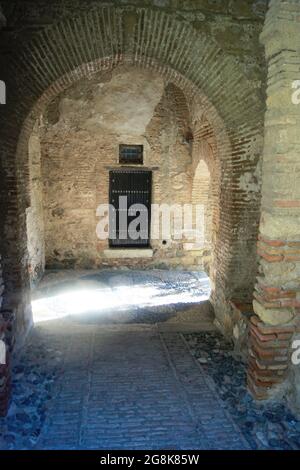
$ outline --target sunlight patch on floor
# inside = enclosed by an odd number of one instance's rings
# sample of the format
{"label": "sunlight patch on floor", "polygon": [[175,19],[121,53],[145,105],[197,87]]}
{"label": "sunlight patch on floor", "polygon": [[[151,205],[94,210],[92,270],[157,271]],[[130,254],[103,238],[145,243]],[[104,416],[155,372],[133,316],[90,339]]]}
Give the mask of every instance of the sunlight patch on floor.
{"label": "sunlight patch on floor", "polygon": [[123,311],[130,309],[143,309],[149,307],[155,307],[182,304],[189,304],[203,302],[209,298],[209,280],[207,277],[202,279],[198,289],[195,289],[195,280],[189,287],[189,283],[185,281],[182,289],[178,286],[167,286],[158,282],[150,285],[120,285],[108,287],[98,286],[93,282],[84,281],[78,284],[74,283],[74,289],[69,286],[65,290],[48,294],[32,300],[32,304],[33,318],[35,323],[62,318],[69,316],[95,313],[98,315]]}

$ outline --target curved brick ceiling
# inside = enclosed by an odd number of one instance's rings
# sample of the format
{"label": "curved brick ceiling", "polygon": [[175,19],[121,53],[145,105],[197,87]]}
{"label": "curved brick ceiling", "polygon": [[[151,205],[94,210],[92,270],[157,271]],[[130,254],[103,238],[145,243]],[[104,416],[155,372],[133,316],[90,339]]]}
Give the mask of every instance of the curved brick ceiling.
{"label": "curved brick ceiling", "polygon": [[243,74],[233,57],[223,52],[210,37],[198,33],[188,24],[160,11],[148,9],[137,9],[132,11],[125,8],[101,7],[76,17],[67,19],[52,25],[37,33],[32,40],[16,51],[13,60],[5,66],[6,80],[16,98],[20,97],[19,106],[30,108],[39,95],[58,79],[83,64],[92,62],[100,58],[106,58],[116,63],[120,61],[126,56],[134,63],[151,67],[151,58],[165,66],[167,65],[188,79],[205,94],[216,108],[228,127],[239,127],[245,123],[256,128],[262,114],[262,107],[257,92]]}

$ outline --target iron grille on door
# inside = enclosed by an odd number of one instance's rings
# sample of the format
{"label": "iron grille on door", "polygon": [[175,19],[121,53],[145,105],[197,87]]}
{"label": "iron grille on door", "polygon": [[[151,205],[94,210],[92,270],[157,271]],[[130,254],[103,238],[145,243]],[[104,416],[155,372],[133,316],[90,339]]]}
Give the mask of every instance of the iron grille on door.
{"label": "iron grille on door", "polygon": [[[110,203],[116,210],[110,212],[110,232],[109,247],[136,247],[145,248],[149,246],[150,240],[151,204],[152,171],[138,170],[116,170],[110,172],[110,196],[109,194]],[[128,229],[130,222],[136,218],[139,214],[134,216],[130,216],[127,211],[126,215],[127,219],[127,230],[125,234],[121,232],[120,221],[120,214],[121,210],[120,203],[120,196],[127,196],[127,210],[134,204],[143,204],[147,210],[148,224],[148,228],[147,233],[142,233],[140,237],[136,240],[131,239],[128,233]],[[116,233],[112,236],[111,227],[116,226]]]}

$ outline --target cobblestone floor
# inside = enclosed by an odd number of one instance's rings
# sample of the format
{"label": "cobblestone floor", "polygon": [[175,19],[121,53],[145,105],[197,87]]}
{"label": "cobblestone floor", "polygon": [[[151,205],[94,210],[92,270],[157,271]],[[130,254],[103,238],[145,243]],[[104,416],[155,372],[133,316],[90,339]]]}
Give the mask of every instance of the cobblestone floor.
{"label": "cobblestone floor", "polygon": [[200,364],[205,374],[209,375],[213,380],[214,387],[223,403],[249,443],[252,449],[275,450],[300,450],[300,421],[289,409],[286,403],[277,401],[259,402],[253,400],[246,387],[246,368],[240,359],[236,358],[233,351],[233,345],[217,332],[197,332],[199,333],[184,335],[191,353]]}
{"label": "cobblestone floor", "polygon": [[[178,325],[184,319],[189,321],[201,311],[207,328],[211,320],[208,313],[195,307],[186,311],[171,305],[178,286],[184,284],[181,290],[193,302],[205,292],[206,280],[197,294],[195,287],[203,277],[190,273],[173,273],[149,272],[142,278],[136,273],[105,272],[88,279],[99,287],[99,282],[104,289],[115,280],[119,286],[139,284],[146,281],[150,284],[160,283],[158,304],[153,310],[147,305],[137,305],[118,311],[114,318],[112,310],[102,309],[101,315],[89,312],[69,316],[63,315],[63,300],[48,304],[46,314],[42,305],[42,322],[37,324],[14,367],[13,382],[13,399],[7,419],[0,419],[0,449],[250,449],[300,449],[300,424],[283,403],[259,405],[252,400],[245,387],[245,366],[232,356],[232,346],[215,331],[181,334]],[[41,287],[35,298],[55,297],[66,279],[64,273],[58,283],[54,272]],[[50,306],[51,315],[58,311],[58,318],[46,321]],[[82,272],[78,278],[80,283],[83,276]],[[163,298],[168,300],[163,306]]]}
{"label": "cobblestone floor", "polygon": [[[133,325],[95,326],[79,324],[74,322],[54,321],[37,327],[25,354],[16,371],[19,376],[15,378],[15,392],[19,391],[22,381],[27,393],[15,406],[24,405],[17,414],[12,409],[7,420],[2,420],[2,448],[67,449],[243,449],[249,446],[240,431],[222,405],[210,382],[190,353],[181,333],[160,333],[155,325]],[[40,357],[33,359],[32,353],[37,351]],[[9,421],[11,417],[15,423],[16,429]],[[30,366],[24,364],[28,358]]]}

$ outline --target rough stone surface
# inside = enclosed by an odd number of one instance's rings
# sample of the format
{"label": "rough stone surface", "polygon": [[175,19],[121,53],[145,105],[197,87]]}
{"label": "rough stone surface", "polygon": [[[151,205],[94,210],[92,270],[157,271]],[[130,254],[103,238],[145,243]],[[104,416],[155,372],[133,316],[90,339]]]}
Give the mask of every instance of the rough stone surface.
{"label": "rough stone surface", "polygon": [[153,325],[91,325],[73,320],[44,323],[36,327],[27,345],[15,365],[14,374],[14,398],[7,418],[0,421],[2,431],[0,449],[8,449],[81,448],[85,449],[102,448],[192,449],[227,448],[254,449],[300,449],[300,424],[284,403],[256,404],[245,388],[246,369],[244,364],[233,356],[232,344],[216,333],[201,333],[185,335],[185,341],[179,333],[164,332],[161,336]]}
{"label": "rough stone surface", "polygon": [[[157,73],[118,66],[112,73],[99,74],[89,81],[83,80],[50,104],[43,117],[43,124],[40,129],[42,147],[41,169],[42,177],[41,199],[44,203],[46,262],[48,267],[77,267],[93,268],[99,266],[132,266],[132,259],[105,256],[105,251],[108,247],[108,240],[102,241],[97,238],[96,229],[99,218],[95,215],[99,204],[109,204],[109,170],[121,168],[118,161],[119,144],[138,144],[144,146],[144,167],[153,169],[152,204],[192,204],[191,188],[197,163],[201,157],[195,150],[193,158],[185,139],[190,120],[185,97],[176,86],[163,80]],[[203,268],[202,254],[205,246],[188,251],[184,249],[185,238],[178,240],[169,240],[163,245],[164,236],[160,228],[159,239],[152,238],[151,244],[154,254],[151,260],[135,260],[135,266],[157,266],[163,263],[172,266]],[[208,170],[202,175],[206,183],[204,187],[195,181],[195,189],[199,194],[197,202],[208,206],[210,174]],[[152,225],[157,224],[152,216]],[[207,239],[211,238],[208,228]],[[211,244],[207,241],[207,251]]]}
{"label": "rough stone surface", "polygon": [[247,366],[235,354],[232,342],[227,340],[218,333],[208,333],[204,332],[185,336],[192,355],[200,362],[204,371],[212,378],[216,390],[227,409],[252,449],[275,450],[300,450],[300,420],[292,413],[286,400],[273,400],[266,402],[256,402],[247,390],[246,383]]}
{"label": "rough stone surface", "polygon": [[71,323],[51,322],[37,328],[15,370],[15,398],[7,420],[2,420],[2,448],[19,449],[159,449],[163,448],[180,449],[248,449],[247,442],[222,406],[210,382],[191,356],[180,334],[168,333],[159,334],[154,327],[133,325],[109,327]]}
{"label": "rough stone surface", "polygon": [[[300,138],[298,130],[300,123],[300,108],[293,100],[293,83],[299,74],[300,56],[300,43],[299,22],[300,2],[271,0],[266,18],[261,40],[265,47],[268,66],[267,108],[265,119],[265,129],[262,192],[262,209],[258,247],[258,253],[260,257],[259,273],[255,289],[253,306],[255,312],[265,324],[278,326],[278,336],[289,326],[296,329],[299,322],[300,230],[299,205],[299,187],[298,183]],[[291,374],[285,374],[288,380],[292,375],[292,364],[290,356],[293,337],[291,333],[286,339],[285,353],[281,353],[281,366],[283,370],[290,370]],[[283,392],[281,382],[277,380],[273,384],[271,378],[270,382],[273,386],[268,388],[269,395]],[[256,363],[264,363],[264,351],[256,350]],[[297,394],[297,380],[293,382],[295,389],[291,396]],[[262,394],[262,384],[255,383],[260,386],[258,392]],[[249,377],[253,371],[250,366]],[[291,387],[286,383],[286,389]]]}
{"label": "rough stone surface", "polygon": [[26,212],[27,241],[28,251],[28,267],[32,288],[36,285],[41,278],[45,268],[45,250],[44,227],[43,198],[43,182],[41,172],[41,148],[38,128],[37,124],[29,140],[28,151],[29,155],[30,181],[30,206]]}

